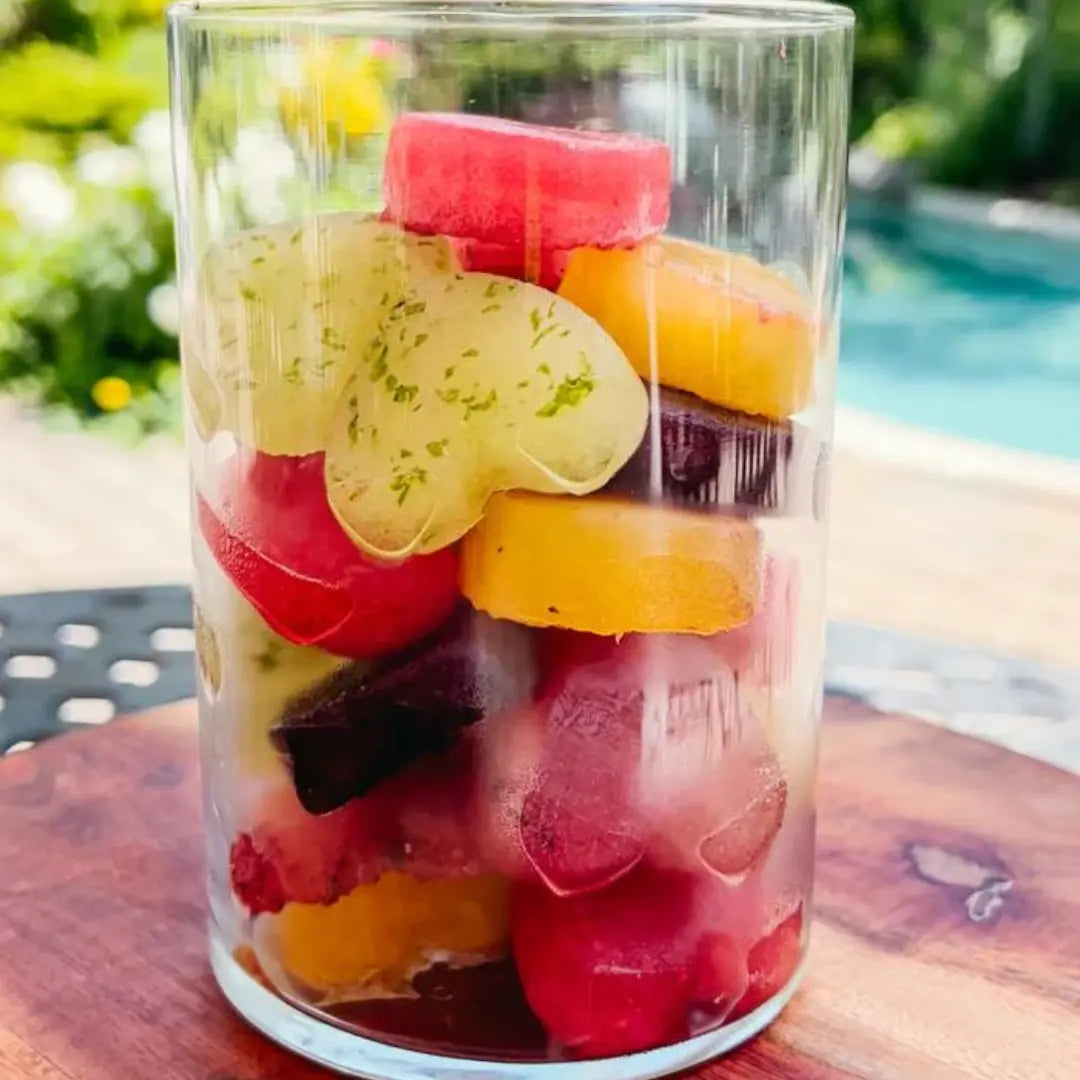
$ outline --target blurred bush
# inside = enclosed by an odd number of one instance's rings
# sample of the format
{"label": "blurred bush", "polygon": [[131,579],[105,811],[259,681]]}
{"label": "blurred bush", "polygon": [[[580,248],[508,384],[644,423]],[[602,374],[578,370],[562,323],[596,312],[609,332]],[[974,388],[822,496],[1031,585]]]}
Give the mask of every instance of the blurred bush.
{"label": "blurred bush", "polygon": [[945,184],[996,191],[1020,191],[1042,199],[1080,205],[1080,3],[1059,4],[1041,27],[1029,26],[1024,47],[1013,54],[1013,62],[1001,65],[998,77],[981,100],[957,117],[953,136],[944,146],[929,170],[932,179]]}
{"label": "blurred bush", "polygon": [[173,265],[165,48],[159,0],[24,0],[6,6],[0,25],[3,47],[0,67],[0,385],[64,415],[83,417],[126,438],[177,425],[177,320]]}
{"label": "blurred bush", "polygon": [[927,179],[943,184],[1080,204],[1080,4],[1073,0],[851,0],[861,21],[856,46],[853,136],[885,158],[916,160]]}

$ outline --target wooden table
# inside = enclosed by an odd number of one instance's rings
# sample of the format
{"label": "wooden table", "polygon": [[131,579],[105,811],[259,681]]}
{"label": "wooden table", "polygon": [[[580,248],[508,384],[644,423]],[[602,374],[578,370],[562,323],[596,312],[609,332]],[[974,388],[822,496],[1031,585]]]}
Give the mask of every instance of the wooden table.
{"label": "wooden table", "polygon": [[[878,714],[855,702],[833,698],[828,704],[823,746],[816,920],[808,981],[771,1031],[699,1075],[702,1080],[1074,1080],[1080,1077],[1080,778],[914,720]],[[0,761],[0,1080],[312,1080],[330,1075],[277,1049],[233,1016],[214,985],[206,963],[199,788],[193,706],[186,704],[58,739]]]}

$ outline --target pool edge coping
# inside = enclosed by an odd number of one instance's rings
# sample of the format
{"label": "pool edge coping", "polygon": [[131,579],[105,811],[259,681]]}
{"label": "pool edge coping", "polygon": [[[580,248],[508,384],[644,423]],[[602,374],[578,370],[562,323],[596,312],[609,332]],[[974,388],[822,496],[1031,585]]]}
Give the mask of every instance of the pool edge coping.
{"label": "pool edge coping", "polygon": [[990,481],[1080,500],[1080,462],[1002,446],[950,434],[921,426],[903,423],[855,406],[838,405],[836,412],[835,445],[839,452],[900,465],[915,467],[927,472],[956,479]]}
{"label": "pool edge coping", "polygon": [[1030,236],[1067,243],[1080,243],[1080,210],[1047,202],[919,183],[914,184],[904,193],[889,193],[851,179],[851,201],[866,205],[897,209],[952,222],[983,227],[998,233]]}

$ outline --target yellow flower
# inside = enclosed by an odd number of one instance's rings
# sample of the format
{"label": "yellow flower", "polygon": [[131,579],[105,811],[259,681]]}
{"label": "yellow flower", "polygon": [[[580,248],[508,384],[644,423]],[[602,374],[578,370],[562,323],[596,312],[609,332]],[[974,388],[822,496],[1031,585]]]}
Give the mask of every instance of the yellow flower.
{"label": "yellow flower", "polygon": [[130,385],[125,379],[115,376],[108,376],[100,379],[94,384],[91,390],[91,396],[99,408],[106,412],[115,412],[123,409],[130,403],[132,396],[132,389]]}
{"label": "yellow flower", "polygon": [[283,87],[280,92],[279,102],[284,122],[289,129],[310,131],[321,125],[332,143],[341,134],[347,137],[368,135],[385,130],[387,125],[387,108],[383,87],[376,74],[378,59],[371,56],[349,57],[322,47],[308,53],[301,65],[300,75],[296,84]]}

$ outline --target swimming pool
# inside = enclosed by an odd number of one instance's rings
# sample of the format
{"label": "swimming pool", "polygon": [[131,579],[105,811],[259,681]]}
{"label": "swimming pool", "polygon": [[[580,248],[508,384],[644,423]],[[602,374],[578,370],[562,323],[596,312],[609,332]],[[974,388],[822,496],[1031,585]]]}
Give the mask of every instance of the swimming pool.
{"label": "swimming pool", "polygon": [[839,402],[912,424],[1009,447],[1080,460],[1080,245],[1018,235],[908,212],[871,211],[856,205],[850,212],[845,267],[844,320],[838,384]]}

